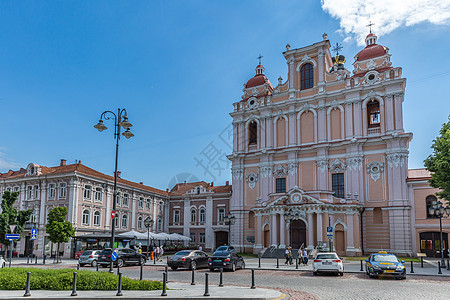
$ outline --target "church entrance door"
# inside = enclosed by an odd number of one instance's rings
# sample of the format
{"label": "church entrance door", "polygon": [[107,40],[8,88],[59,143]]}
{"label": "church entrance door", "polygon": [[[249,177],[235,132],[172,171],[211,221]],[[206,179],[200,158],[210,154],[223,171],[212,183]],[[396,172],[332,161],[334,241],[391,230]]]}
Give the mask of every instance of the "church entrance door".
{"label": "church entrance door", "polygon": [[290,223],[290,246],[294,249],[299,249],[302,245],[306,248],[306,224],[301,220],[295,220]]}
{"label": "church entrance door", "polygon": [[217,248],[223,245],[227,245],[228,243],[228,232],[222,231],[218,231],[216,232],[215,233],[215,239],[216,243],[215,248]]}

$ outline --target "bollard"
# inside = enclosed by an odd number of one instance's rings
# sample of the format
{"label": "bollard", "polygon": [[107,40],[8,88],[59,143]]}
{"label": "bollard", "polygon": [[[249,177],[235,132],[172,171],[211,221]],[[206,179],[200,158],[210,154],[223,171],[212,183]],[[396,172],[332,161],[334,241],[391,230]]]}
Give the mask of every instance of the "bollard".
{"label": "bollard", "polygon": [[35,257],[35,264],[37,264],[37,254]]}
{"label": "bollard", "polygon": [[144,264],[140,263],[140,279],[138,280],[142,281],[143,279],[143,265]]}
{"label": "bollard", "polygon": [[191,284],[191,285],[195,285],[195,268],[192,268]]}
{"label": "bollard", "polygon": [[117,275],[119,275],[120,271],[120,267],[118,263],[117,265]]}
{"label": "bollard", "polygon": [[363,260],[360,260],[360,271],[363,271]]}
{"label": "bollard", "polygon": [[439,261],[438,263],[438,274],[442,274],[441,269],[441,265]]}
{"label": "bollard", "polygon": [[118,284],[118,291],[116,295],[117,296],[123,296],[122,289],[122,274],[121,272],[117,275],[119,275]]}
{"label": "bollard", "polygon": [[223,287],[223,268],[220,268],[219,284],[219,287]]}
{"label": "bollard", "polygon": [[44,255],[43,258],[43,265],[45,265],[46,259],[46,255]]}
{"label": "bollard", "polygon": [[448,258],[447,261],[447,270],[450,270],[450,261]]}
{"label": "bollard", "polygon": [[27,264],[29,264],[30,256],[27,256]]}
{"label": "bollard", "polygon": [[77,265],[77,270],[79,270],[80,266],[78,262]]}
{"label": "bollard", "polygon": [[297,270],[299,265],[298,264],[298,258],[296,258],[296,268]]}
{"label": "bollard", "polygon": [[166,287],[166,275],[167,275],[164,271],[163,274],[163,287],[162,291],[161,296],[167,296]]}
{"label": "bollard", "polygon": [[276,268],[279,268],[279,258],[277,256],[277,264]]}
{"label": "bollard", "polygon": [[97,261],[96,268],[97,273],[99,270],[99,265]]}
{"label": "bollard", "polygon": [[421,257],[421,268],[423,268],[423,257]]}
{"label": "bollard", "polygon": [[25,294],[22,296],[27,297],[31,296],[30,289],[30,278],[31,272],[27,272],[27,276],[26,289]]}
{"label": "bollard", "polygon": [[168,267],[166,264],[165,268],[166,278],[166,282],[168,282]]}
{"label": "bollard", "polygon": [[209,291],[208,278],[209,274],[207,273],[205,273],[205,292],[203,296],[210,296]]}
{"label": "bollard", "polygon": [[252,270],[252,278],[251,289],[256,289],[255,282],[255,275],[254,271],[256,270],[252,269],[251,272]]}
{"label": "bollard", "polygon": [[410,273],[414,273],[413,265],[413,261],[411,261],[411,269]]}
{"label": "bollard", "polygon": [[77,296],[76,286],[77,284],[77,272],[73,272],[73,287],[72,291],[71,296]]}
{"label": "bollard", "polygon": [[155,265],[156,263],[156,255],[157,254],[153,255],[153,259]]}
{"label": "bollard", "polygon": [[261,256],[262,255],[258,254],[258,268],[261,268]]}

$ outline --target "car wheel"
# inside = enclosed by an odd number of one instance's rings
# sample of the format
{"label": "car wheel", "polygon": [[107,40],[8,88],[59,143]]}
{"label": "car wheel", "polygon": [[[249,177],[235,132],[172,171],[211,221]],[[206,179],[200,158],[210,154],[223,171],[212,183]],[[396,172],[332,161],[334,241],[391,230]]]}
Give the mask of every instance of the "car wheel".
{"label": "car wheel", "polygon": [[97,260],[93,260],[91,264],[92,267],[96,267],[97,265]]}
{"label": "car wheel", "polygon": [[177,267],[171,267],[172,270],[175,271],[179,268]]}
{"label": "car wheel", "polygon": [[341,272],[340,271],[339,276],[343,276],[344,274],[345,273]]}
{"label": "car wheel", "polygon": [[146,262],[145,258],[141,257],[139,263],[139,265],[144,265]]}
{"label": "car wheel", "polygon": [[215,269],[213,268],[209,268],[210,272],[214,272]]}
{"label": "car wheel", "polygon": [[123,259],[118,259],[117,261],[117,265],[120,269],[121,268],[125,265]]}
{"label": "car wheel", "polygon": [[190,264],[189,270],[190,269],[191,270],[196,269],[196,265],[197,265],[195,261],[192,261]]}
{"label": "car wheel", "polygon": [[231,269],[232,272],[235,272],[236,268],[236,263],[233,263]]}
{"label": "car wheel", "polygon": [[317,271],[313,271],[313,275],[316,276],[318,275],[318,272]]}

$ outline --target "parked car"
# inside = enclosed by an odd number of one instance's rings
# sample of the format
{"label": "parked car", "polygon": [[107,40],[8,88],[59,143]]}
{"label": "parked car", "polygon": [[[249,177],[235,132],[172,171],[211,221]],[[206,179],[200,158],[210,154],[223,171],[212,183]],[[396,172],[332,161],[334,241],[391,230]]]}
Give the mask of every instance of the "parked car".
{"label": "parked car", "polygon": [[214,251],[217,252],[225,252],[223,251],[230,252],[236,252],[235,248],[233,247],[235,246],[231,246],[223,245],[225,246],[220,246]]}
{"label": "parked car", "polygon": [[369,258],[366,261],[366,274],[371,278],[379,276],[391,276],[402,279],[406,279],[406,269],[404,265],[405,261],[400,261],[394,254],[390,254],[384,251],[379,251],[381,252],[371,254]]}
{"label": "parked car", "polygon": [[81,255],[85,250],[81,250],[76,252],[75,253],[75,259],[79,259],[79,258]]}
{"label": "parked car", "polygon": [[237,252],[221,251],[216,251],[208,260],[208,265],[210,269],[210,271],[214,271],[214,269],[219,268],[228,269],[234,272],[237,268],[245,269],[245,264],[244,259],[240,256],[235,253]]}
{"label": "parked car", "polygon": [[[127,248],[120,248],[114,250],[117,251],[117,260],[113,263],[115,267],[116,266],[123,267],[127,265],[134,265],[145,264],[146,260],[145,256],[136,252],[135,250]],[[111,249],[104,249],[99,255],[98,260],[98,264],[103,267],[109,266],[111,261]]]}
{"label": "parked car", "polygon": [[318,273],[335,273],[343,277],[344,268],[342,260],[335,252],[322,252],[324,253],[319,252],[316,256],[313,262],[313,275],[318,275]]}
{"label": "parked car", "polygon": [[85,266],[83,265],[89,264],[93,267],[95,267],[97,266],[99,254],[103,251],[100,250],[85,250],[80,256],[78,262],[80,266]]}
{"label": "parked car", "polygon": [[4,268],[6,266],[6,262],[4,258],[1,256],[0,257],[0,268]]}
{"label": "parked car", "polygon": [[178,252],[168,260],[168,265],[172,270],[176,270],[179,268],[197,269],[203,267],[208,267],[208,260],[209,256],[205,252],[198,250],[183,250]]}

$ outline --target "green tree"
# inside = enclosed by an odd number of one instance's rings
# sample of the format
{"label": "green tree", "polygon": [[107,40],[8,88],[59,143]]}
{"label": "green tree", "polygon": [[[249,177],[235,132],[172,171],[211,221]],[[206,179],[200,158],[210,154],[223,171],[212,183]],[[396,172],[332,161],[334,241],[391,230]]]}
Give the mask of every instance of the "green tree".
{"label": "green tree", "polygon": [[15,201],[17,201],[20,192],[5,191],[2,196],[2,200],[1,207],[2,211],[0,215],[0,243],[6,246],[10,246],[10,241],[5,239],[5,234],[11,233],[10,230],[9,225],[17,225],[17,226],[14,232],[16,234],[20,234],[23,232],[25,223],[29,221],[32,213],[32,209],[19,211],[13,207]]}
{"label": "green tree", "polygon": [[69,221],[66,221],[66,217],[68,212],[66,207],[56,207],[52,209],[48,214],[46,227],[46,231],[49,236],[49,240],[54,243],[57,243],[57,263],[61,262],[60,261],[59,256],[59,249],[60,243],[65,243],[69,242],[69,239],[74,236],[75,231],[72,225]]}
{"label": "green tree", "polygon": [[440,198],[446,200],[450,205],[450,115],[449,117],[449,121],[443,124],[440,131],[440,135],[434,140],[432,145],[433,153],[427,157],[424,162],[425,166],[431,173],[432,178],[428,181],[432,187],[442,189],[435,194]]}

